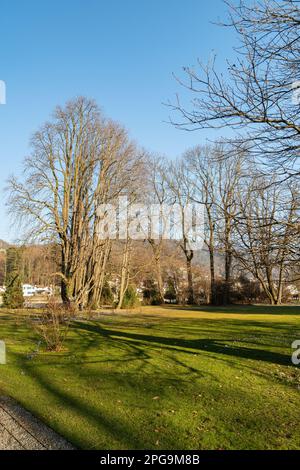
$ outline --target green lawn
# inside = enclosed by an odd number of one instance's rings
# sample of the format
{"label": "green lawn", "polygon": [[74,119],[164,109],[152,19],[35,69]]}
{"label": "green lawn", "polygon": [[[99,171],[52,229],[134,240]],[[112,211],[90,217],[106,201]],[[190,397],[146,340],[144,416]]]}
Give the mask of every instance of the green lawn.
{"label": "green lawn", "polygon": [[148,307],[134,313],[105,316],[98,321],[74,321],[66,343],[67,350],[61,353],[47,353],[31,354],[36,348],[37,339],[29,329],[23,315],[0,312],[0,338],[7,342],[8,364],[0,367],[0,393],[10,395],[77,446],[87,449],[300,449],[300,368],[291,364],[291,343],[300,337],[300,307],[265,307],[261,306],[212,309],[188,309]]}

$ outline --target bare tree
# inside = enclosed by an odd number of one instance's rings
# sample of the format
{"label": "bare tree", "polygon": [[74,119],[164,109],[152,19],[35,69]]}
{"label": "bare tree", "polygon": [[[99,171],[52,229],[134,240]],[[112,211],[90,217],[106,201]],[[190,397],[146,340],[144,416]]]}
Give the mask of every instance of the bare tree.
{"label": "bare tree", "polygon": [[[284,283],[289,279],[291,270],[295,261],[293,247],[295,243],[299,246],[299,236],[296,229],[296,222],[299,218],[299,201],[298,190],[290,183],[284,187],[276,185],[270,185],[271,181],[260,180],[248,178],[247,184],[241,191],[239,199],[240,216],[236,225],[236,232],[237,236],[233,244],[234,255],[245,269],[260,283],[271,304],[281,304]],[[267,182],[269,187],[265,189]]]}
{"label": "bare tree", "polygon": [[185,153],[184,158],[186,159],[190,174],[189,176],[191,183],[195,187],[194,198],[194,202],[205,205],[206,219],[204,234],[204,242],[209,252],[210,278],[210,297],[209,301],[212,305],[216,304],[215,260],[216,240],[217,211],[216,202],[216,191],[217,169],[213,159],[212,152],[210,147],[202,147],[198,146]]}
{"label": "bare tree", "polygon": [[182,104],[179,100],[171,107],[182,116],[172,122],[180,127],[190,129],[220,128],[225,127],[236,130],[235,142],[238,148],[241,142],[247,144],[248,151],[263,161],[275,162],[277,171],[283,170],[283,179],[295,173],[299,174],[300,102],[300,63],[299,59],[300,43],[300,8],[298,0],[257,0],[253,3],[243,0],[236,5],[232,5],[227,2],[229,10],[229,19],[225,26],[233,28],[238,35],[239,46],[236,50],[236,61],[225,64],[228,71],[225,75],[218,72],[215,60],[205,66],[199,63],[199,69],[184,68],[187,79],[179,81],[192,92],[193,98],[189,105]]}
{"label": "bare tree", "polygon": [[123,245],[123,250],[121,262],[120,277],[119,293],[119,297],[117,306],[118,310],[122,308],[124,297],[129,286],[130,278],[130,264],[132,248],[132,241],[128,236]]}
{"label": "bare tree", "polygon": [[148,161],[149,169],[148,190],[147,203],[153,207],[156,207],[156,213],[151,213],[152,216],[156,217],[158,227],[150,227],[147,238],[152,250],[159,295],[159,302],[164,304],[164,283],[162,273],[162,268],[161,263],[162,253],[165,243],[165,231],[167,227],[167,221],[162,219],[168,214],[164,214],[163,206],[171,201],[166,177],[166,161],[160,157],[156,157],[150,156]]}
{"label": "bare tree", "polygon": [[216,200],[217,206],[217,212],[219,216],[217,227],[219,244],[219,248],[224,256],[224,283],[223,302],[225,305],[230,303],[230,294],[232,278],[233,251],[232,244],[233,233],[235,224],[239,214],[238,201],[238,195],[239,187],[242,185],[244,173],[244,161],[245,155],[243,151],[237,151],[231,146],[217,145],[214,151],[217,168],[217,196]]}
{"label": "bare tree", "polygon": [[185,257],[186,264],[188,291],[188,296],[187,300],[188,304],[194,304],[195,297],[194,293],[193,278],[192,261],[194,257],[194,250],[190,242],[190,236],[189,231],[191,227],[187,222],[185,209],[188,205],[192,205],[194,200],[193,195],[194,188],[190,185],[189,172],[188,168],[184,160],[179,160],[174,162],[170,162],[166,175],[173,204],[177,204],[179,209],[180,215],[179,220],[175,222],[175,230],[179,230],[180,238],[179,245]]}
{"label": "bare tree", "polygon": [[113,201],[123,188],[129,184],[131,171],[137,160],[137,152],[135,146],[129,141],[125,130],[115,123],[103,119],[95,102],[82,98],[67,103],[65,108],[58,107],[55,112],[53,121],[45,124],[33,137],[31,155],[25,159],[25,182],[20,182],[14,177],[9,180],[9,209],[27,228],[27,239],[52,242],[59,245],[61,254],[60,270],[55,274],[61,278],[61,295],[65,303],[73,302],[79,306],[85,304],[89,295],[95,300],[95,290],[99,291],[99,271],[103,270],[107,252],[107,245],[98,239],[96,227],[98,223],[97,209],[99,204]]}
{"label": "bare tree", "polygon": [[204,241],[209,251],[209,255],[211,286],[210,302],[214,305],[217,301],[215,270],[215,252],[222,253],[224,257],[224,281],[223,298],[222,302],[226,304],[230,302],[230,291],[232,272],[233,253],[232,250],[232,234],[237,214],[237,195],[243,172],[243,163],[244,159],[243,152],[237,152],[233,147],[216,144],[214,146],[196,147],[187,152],[184,156],[188,164],[190,185],[194,188],[192,199],[196,202],[204,205],[206,214],[205,231]]}

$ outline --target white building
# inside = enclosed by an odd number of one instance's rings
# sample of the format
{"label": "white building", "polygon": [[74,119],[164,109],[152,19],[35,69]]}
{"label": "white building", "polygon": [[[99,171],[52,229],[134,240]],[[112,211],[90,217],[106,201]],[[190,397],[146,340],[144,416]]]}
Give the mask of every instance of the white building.
{"label": "white building", "polygon": [[22,286],[23,292],[23,296],[26,297],[34,296],[36,293],[36,287],[28,284],[23,284]]}
{"label": "white building", "polygon": [[33,286],[29,284],[24,284],[22,285],[23,291],[23,296],[26,297],[31,297],[35,295],[43,295],[52,296],[53,294],[53,288],[51,287],[43,287]]}
{"label": "white building", "polygon": [[35,287],[35,293],[38,295],[47,295],[51,296],[53,295],[53,291],[52,287]]}

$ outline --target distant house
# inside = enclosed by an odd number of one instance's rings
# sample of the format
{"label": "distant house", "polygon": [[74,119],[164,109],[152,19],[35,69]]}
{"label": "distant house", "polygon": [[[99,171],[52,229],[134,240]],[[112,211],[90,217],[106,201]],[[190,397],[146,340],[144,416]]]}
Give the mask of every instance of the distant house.
{"label": "distant house", "polygon": [[36,293],[36,287],[29,284],[23,284],[22,286],[23,292],[23,296],[26,297],[30,297],[35,295]]}
{"label": "distant house", "polygon": [[287,285],[286,288],[289,294],[289,295],[292,299],[293,300],[299,300],[300,295],[299,290],[295,285],[291,284],[289,285]]}
{"label": "distant house", "polygon": [[53,295],[53,291],[52,287],[35,287],[35,293],[38,295],[49,295],[49,296]]}
{"label": "distant house", "polygon": [[39,287],[28,284],[23,284],[22,289],[23,287],[23,296],[26,297],[31,297],[37,295],[51,296],[53,295],[53,291],[52,287]]}

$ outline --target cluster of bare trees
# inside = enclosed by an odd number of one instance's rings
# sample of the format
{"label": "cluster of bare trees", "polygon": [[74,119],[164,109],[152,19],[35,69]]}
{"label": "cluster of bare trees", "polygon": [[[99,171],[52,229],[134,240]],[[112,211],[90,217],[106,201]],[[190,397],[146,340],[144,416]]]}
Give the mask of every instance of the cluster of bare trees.
{"label": "cluster of bare trees", "polygon": [[67,104],[65,108],[57,107],[53,121],[45,124],[32,138],[32,152],[25,162],[25,181],[20,182],[13,178],[9,182],[10,197],[9,202],[10,209],[20,222],[24,222],[27,229],[26,239],[57,244],[60,250],[59,269],[55,274],[61,278],[61,292],[63,301],[67,303],[74,302],[79,306],[87,304],[97,304],[101,296],[101,290],[103,286],[105,269],[111,246],[111,240],[101,240],[97,235],[98,216],[97,211],[99,204],[106,204],[114,200],[123,191],[132,191],[139,176],[142,159],[134,143],[130,141],[125,130],[117,124],[102,117],[95,102],[83,98],[79,98]]}
{"label": "cluster of bare trees", "polygon": [[285,184],[278,184],[262,177],[258,180],[247,178],[247,189],[238,193],[238,202],[240,211],[236,227],[236,233],[237,245],[234,249],[234,254],[246,271],[251,273],[260,283],[267,297],[272,304],[279,304],[282,300],[283,289],[286,281],[291,280],[296,277],[292,274],[294,268],[299,265],[299,248],[300,240],[298,228],[299,222],[299,212],[300,192],[294,181],[290,180]]}
{"label": "cluster of bare trees", "polygon": [[[298,0],[257,0],[253,2],[242,0],[238,2],[226,2],[228,9],[228,18],[221,26],[234,29],[239,41],[235,60],[226,62],[226,74],[219,71],[215,57],[207,66],[199,62],[197,69],[184,67],[184,78],[178,80],[191,94],[192,99],[189,104],[179,101],[170,105],[174,112],[173,124],[181,128],[191,130],[231,128],[230,138],[223,138],[223,147],[227,145],[236,154],[245,149],[247,177],[243,177],[243,185],[231,174],[228,185],[225,181],[235,163],[232,159],[221,179],[213,175],[214,185],[210,181],[210,165],[205,162],[204,173],[200,167],[202,182],[207,188],[209,195],[206,205],[211,237],[209,243],[212,256],[215,244],[214,230],[215,222],[212,216],[211,194],[220,181],[226,193],[221,196],[222,188],[219,192],[223,214],[223,239],[225,254],[225,284],[229,285],[232,260],[239,260],[240,265],[259,281],[271,303],[280,303],[282,297],[283,281],[289,271],[297,272],[299,261],[299,177],[300,125],[300,6]],[[199,178],[199,169],[194,165],[194,169]],[[211,277],[213,285],[213,270],[211,266]]]}
{"label": "cluster of bare trees", "polygon": [[[241,276],[256,280],[268,300],[273,304],[281,303],[285,283],[298,280],[300,227],[299,214],[300,84],[300,8],[297,0],[260,0],[252,3],[242,0],[237,6],[228,4],[229,20],[222,26],[234,28],[240,41],[235,62],[228,65],[227,77],[219,73],[215,61],[196,70],[184,68],[188,81],[180,80],[193,95],[189,106],[178,102],[171,106],[178,116],[174,123],[183,129],[231,128],[231,136],[216,143],[191,149],[176,161],[148,155],[134,144],[120,125],[104,118],[94,102],[81,97],[56,110],[53,121],[45,124],[32,138],[32,152],[25,162],[25,179],[22,183],[13,177],[9,183],[9,209],[27,229],[27,240],[51,243],[58,254],[56,276],[60,279],[62,299],[66,303],[74,303],[78,306],[99,306],[107,282],[113,279],[117,288],[117,306],[121,307],[129,285],[141,282],[143,275],[152,276],[157,287],[157,301],[163,303],[170,278],[175,289],[179,276],[175,260],[180,258],[187,288],[182,301],[194,304],[198,295],[195,278],[198,264],[194,246],[191,242],[185,208],[190,205],[204,209],[205,219],[196,236],[202,237],[209,261],[209,288],[206,297],[211,304],[230,302],[234,280]],[[139,241],[130,237],[130,226],[137,213],[126,219],[126,236],[117,241],[113,237],[99,238],[97,229],[103,216],[98,211],[99,205],[115,203],[118,197],[126,195],[130,206],[139,203],[155,209],[160,226],[155,235],[141,223]],[[170,244],[165,236],[171,222],[161,208],[165,205],[179,208],[181,237]],[[223,266],[221,275],[216,268],[216,258],[221,256]],[[117,216],[119,228],[123,215],[119,212]],[[145,245],[150,251],[150,256],[145,256]]]}
{"label": "cluster of bare trees", "polygon": [[[236,147],[222,144],[217,144],[212,146],[196,147],[185,153],[179,161],[162,164],[160,168],[160,180],[165,179],[165,186],[161,184],[162,192],[168,200],[175,202],[181,207],[188,203],[205,206],[204,228],[203,232],[204,244],[209,254],[210,278],[210,292],[209,299],[212,304],[221,302],[225,304],[230,302],[232,286],[235,279],[244,274],[259,283],[263,292],[273,305],[281,302],[283,289],[286,283],[296,281],[295,269],[299,264],[299,252],[300,192],[295,177],[283,183],[275,177],[258,176],[258,167],[249,164],[248,153],[243,150],[237,151]],[[192,262],[195,252],[189,246],[189,241],[183,230],[183,238],[178,243],[185,256],[188,287],[187,303],[194,303],[194,295]],[[222,276],[216,274],[215,257],[221,254],[223,261]]]}
{"label": "cluster of bare trees", "polygon": [[[103,289],[109,281],[114,283],[117,297],[115,303],[120,309],[130,284],[140,285],[145,278],[151,278],[157,287],[157,302],[164,302],[166,287],[171,278],[176,286],[176,265],[173,261],[180,257],[182,271],[186,279],[186,292],[181,299],[184,303],[194,304],[199,296],[195,276],[199,263],[194,264],[196,253],[190,237],[185,208],[191,206],[204,209],[204,220],[197,236],[202,237],[205,249],[209,255],[210,287],[205,299],[212,304],[230,302],[233,280],[242,274],[257,280],[271,303],[281,303],[284,283],[291,280],[291,273],[299,261],[297,249],[299,241],[299,191],[294,177],[279,183],[275,177],[258,176],[258,166],[249,163],[247,150],[223,143],[190,149],[177,161],[152,156],[140,151],[129,139],[124,129],[101,116],[95,103],[83,98],[67,103],[65,109],[57,108],[53,122],[45,124],[32,140],[32,154],[25,161],[26,178],[23,182],[11,178],[9,208],[27,229],[27,240],[46,242],[56,257],[56,267],[50,275],[60,279],[62,301],[81,307],[98,307],[101,303]],[[131,236],[130,225],[139,225],[139,214],[134,212],[126,220],[126,236],[116,236],[99,237],[98,226],[105,214],[98,211],[99,205],[116,205],[118,197],[125,194],[129,207],[138,207],[137,202],[147,208],[150,220],[155,208],[159,222],[155,233],[148,224],[137,239]],[[170,208],[177,206],[180,214],[179,222],[182,236],[170,242],[167,231],[173,223],[163,208],[166,204]],[[216,256],[222,257],[223,271],[216,273]],[[27,254],[26,270],[33,269]],[[124,214],[118,213],[119,230]],[[150,250],[150,255],[145,256],[145,244]]]}

